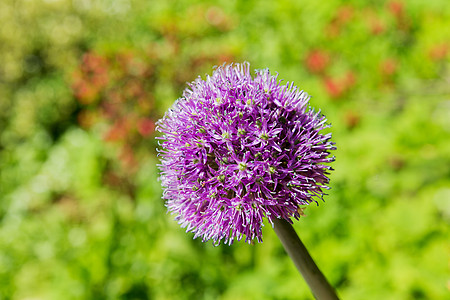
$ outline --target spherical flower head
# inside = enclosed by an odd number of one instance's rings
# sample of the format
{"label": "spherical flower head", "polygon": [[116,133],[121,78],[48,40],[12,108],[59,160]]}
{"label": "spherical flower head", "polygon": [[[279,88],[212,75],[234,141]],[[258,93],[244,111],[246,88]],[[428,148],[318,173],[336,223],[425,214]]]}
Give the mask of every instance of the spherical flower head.
{"label": "spherical flower head", "polygon": [[327,188],[329,167],[325,164],[334,160],[328,151],[336,149],[330,140],[331,134],[324,134],[320,131],[328,127],[325,116],[307,107],[310,97],[291,83],[283,85],[267,70],[258,70],[252,79],[249,63],[222,65],[203,81],[199,76],[185,91],[157,124],[157,130],[162,133],[162,142],[159,150],[161,175],[160,179],[164,188],[163,197],[170,212],[176,214],[176,218],[182,226],[195,233],[194,238],[201,236],[204,241],[211,239],[218,245],[222,240],[229,244],[244,237],[247,242],[255,240],[262,241],[263,218],[268,218],[270,223],[276,218],[282,218],[292,223],[291,218],[299,219],[303,206],[315,202],[324,195],[323,190]]}

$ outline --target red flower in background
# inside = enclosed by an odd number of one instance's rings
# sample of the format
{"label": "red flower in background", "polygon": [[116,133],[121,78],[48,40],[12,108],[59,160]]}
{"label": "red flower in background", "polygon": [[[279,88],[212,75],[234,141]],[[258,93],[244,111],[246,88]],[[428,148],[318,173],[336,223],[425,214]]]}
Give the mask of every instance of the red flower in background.
{"label": "red flower in background", "polygon": [[348,5],[343,5],[345,6],[341,6],[337,11],[336,17],[335,18],[338,23],[342,25],[348,23],[352,18],[354,13],[354,9],[352,6]]}
{"label": "red flower in background", "polygon": [[133,156],[132,149],[137,149],[143,137],[147,137],[154,133],[154,124],[152,120],[159,118],[153,110],[153,101],[152,92],[154,80],[150,77],[154,74],[154,62],[147,55],[134,51],[125,51],[107,56],[89,52],[83,55],[79,66],[73,75],[72,89],[75,97],[83,107],[78,116],[79,124],[86,129],[98,122],[106,123],[108,127],[103,136],[104,141],[118,143],[121,147],[119,158],[121,164],[128,169],[132,168]]}
{"label": "red flower in background", "polygon": [[305,61],[306,68],[312,73],[321,73],[325,71],[329,64],[329,55],[323,51],[319,50],[313,50],[307,54]]}
{"label": "red flower in background", "polygon": [[231,29],[233,27],[233,23],[230,19],[224,12],[221,7],[215,6],[210,6],[205,13],[205,18],[207,22],[218,29],[222,31],[226,31]]}
{"label": "red flower in background", "polygon": [[398,67],[398,63],[399,64],[397,60],[393,58],[387,58],[379,63],[379,72],[381,76],[381,83],[386,87],[394,87],[397,71]]}
{"label": "red flower in background", "polygon": [[346,88],[348,90],[353,87],[356,83],[356,76],[353,71],[348,71],[345,75],[343,81],[344,85]]}
{"label": "red flower in background", "polygon": [[155,124],[153,120],[147,118],[143,118],[138,121],[138,123],[137,128],[139,133],[144,137],[146,137],[150,135],[154,132],[155,126]]}
{"label": "red flower in background", "polygon": [[340,97],[343,93],[344,92],[344,88],[339,82],[339,81],[333,78],[324,78],[323,81],[325,88],[327,92],[332,98],[336,98]]}
{"label": "red flower in background", "polygon": [[106,133],[104,137],[104,140],[109,142],[120,141],[125,140],[129,134],[129,132],[132,126],[128,119],[120,119],[116,121],[115,121]]}
{"label": "red flower in background", "polygon": [[371,31],[373,35],[378,35],[384,32],[385,31],[385,27],[383,23],[379,20],[376,19],[372,21],[370,27],[371,25]]}
{"label": "red flower in background", "polygon": [[405,12],[405,10],[404,3],[400,1],[394,1],[388,1],[387,6],[388,10],[395,19],[397,24],[397,29],[406,33],[408,33],[411,28],[411,19]]}
{"label": "red flower in background", "polygon": [[347,127],[347,128],[351,130],[355,128],[359,124],[361,120],[361,116],[360,114],[355,112],[355,111],[350,110],[346,112],[344,118],[345,124]]}
{"label": "red flower in background", "polygon": [[404,6],[402,2],[393,0],[395,1],[389,1],[387,5],[390,12],[397,18],[399,18],[403,17],[404,11]]}
{"label": "red flower in background", "polygon": [[72,88],[77,99],[83,104],[89,104],[93,102],[97,99],[100,92],[108,83],[109,78],[108,73],[108,65],[105,58],[92,52],[89,52],[83,55],[79,70],[74,71]]}
{"label": "red flower in background", "polygon": [[440,44],[437,44],[433,46],[429,49],[428,54],[431,59],[435,61],[439,61],[445,59],[447,56],[449,52],[449,45],[444,43]]}
{"label": "red flower in background", "polygon": [[349,5],[345,5],[338,8],[335,15],[331,20],[326,29],[328,35],[333,38],[337,37],[340,33],[342,28],[349,22],[350,22],[353,17],[354,13],[354,8]]}
{"label": "red flower in background", "polygon": [[367,17],[367,23],[371,33],[374,35],[379,35],[385,32],[386,31],[386,27],[384,23],[375,13],[371,12]]}
{"label": "red flower in background", "polygon": [[[91,51],[83,55],[78,68],[73,74],[71,86],[75,97],[81,105],[81,110],[77,116],[80,126],[87,129],[100,121],[107,126],[102,138],[108,142],[118,144],[120,148],[120,154],[118,158],[121,166],[130,171],[134,170],[135,155],[139,150],[141,146],[149,146],[143,142],[155,132],[155,120],[160,117],[155,109],[153,92],[159,76],[157,72],[166,57],[173,59],[172,56],[158,56],[158,53],[127,50],[120,52],[102,56]],[[223,59],[231,59],[233,55],[224,51],[216,55],[209,53],[199,53],[185,61],[180,67],[181,72],[174,72],[170,81],[176,86],[184,86],[188,78],[200,68],[207,64],[221,64]],[[177,38],[174,32],[172,39],[177,42]]]}
{"label": "red flower in background", "polygon": [[330,96],[332,98],[339,98],[348,92],[356,83],[356,75],[351,71],[346,72],[343,76],[336,78],[325,77],[322,79],[323,81],[324,86],[327,92]]}
{"label": "red flower in background", "polygon": [[385,60],[380,63],[380,71],[382,75],[386,76],[390,76],[394,75],[397,69],[397,61],[391,58]]}

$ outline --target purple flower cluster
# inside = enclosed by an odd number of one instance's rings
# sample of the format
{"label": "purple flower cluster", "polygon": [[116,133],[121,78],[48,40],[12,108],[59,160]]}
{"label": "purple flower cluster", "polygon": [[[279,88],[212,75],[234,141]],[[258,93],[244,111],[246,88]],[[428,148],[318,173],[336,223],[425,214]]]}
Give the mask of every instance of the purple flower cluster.
{"label": "purple flower cluster", "polygon": [[331,134],[320,134],[321,130],[328,127],[325,116],[307,107],[310,97],[291,83],[282,86],[268,70],[257,70],[255,78],[251,76],[249,63],[219,66],[205,81],[200,78],[191,83],[181,97],[157,124],[157,130],[162,133],[161,140],[160,159],[161,179],[164,190],[163,196],[169,211],[175,214],[181,226],[195,233],[194,239],[201,235],[204,241],[211,239],[218,245],[223,240],[230,245],[234,239],[241,240],[245,234],[247,243],[255,240],[262,241],[263,218],[267,217],[270,223],[274,218],[283,218],[292,223],[291,217],[299,219],[303,206],[323,197],[323,189],[327,189],[329,166],[323,164],[334,160],[328,151],[336,149],[330,140]]}

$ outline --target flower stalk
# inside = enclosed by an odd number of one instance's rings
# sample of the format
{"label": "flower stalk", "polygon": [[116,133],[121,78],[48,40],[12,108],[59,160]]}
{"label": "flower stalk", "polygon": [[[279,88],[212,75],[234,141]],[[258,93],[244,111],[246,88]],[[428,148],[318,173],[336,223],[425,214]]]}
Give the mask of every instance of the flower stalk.
{"label": "flower stalk", "polygon": [[339,299],[336,293],[323,274],[319,269],[290,223],[283,219],[273,219],[274,230],[284,247],[286,251],[303,277],[310,288],[314,296],[318,300],[334,300]]}

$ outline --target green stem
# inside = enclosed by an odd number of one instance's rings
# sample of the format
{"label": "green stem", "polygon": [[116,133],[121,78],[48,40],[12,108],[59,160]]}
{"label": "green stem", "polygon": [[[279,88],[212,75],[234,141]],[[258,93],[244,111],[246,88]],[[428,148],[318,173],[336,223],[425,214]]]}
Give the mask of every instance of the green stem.
{"label": "green stem", "polygon": [[289,256],[290,256],[297,268],[300,272],[309,286],[315,298],[319,300],[325,300],[332,299],[334,300],[339,299],[333,288],[328,282],[313,260],[306,248],[299,238],[291,224],[283,219],[273,220],[274,225],[274,229]]}

